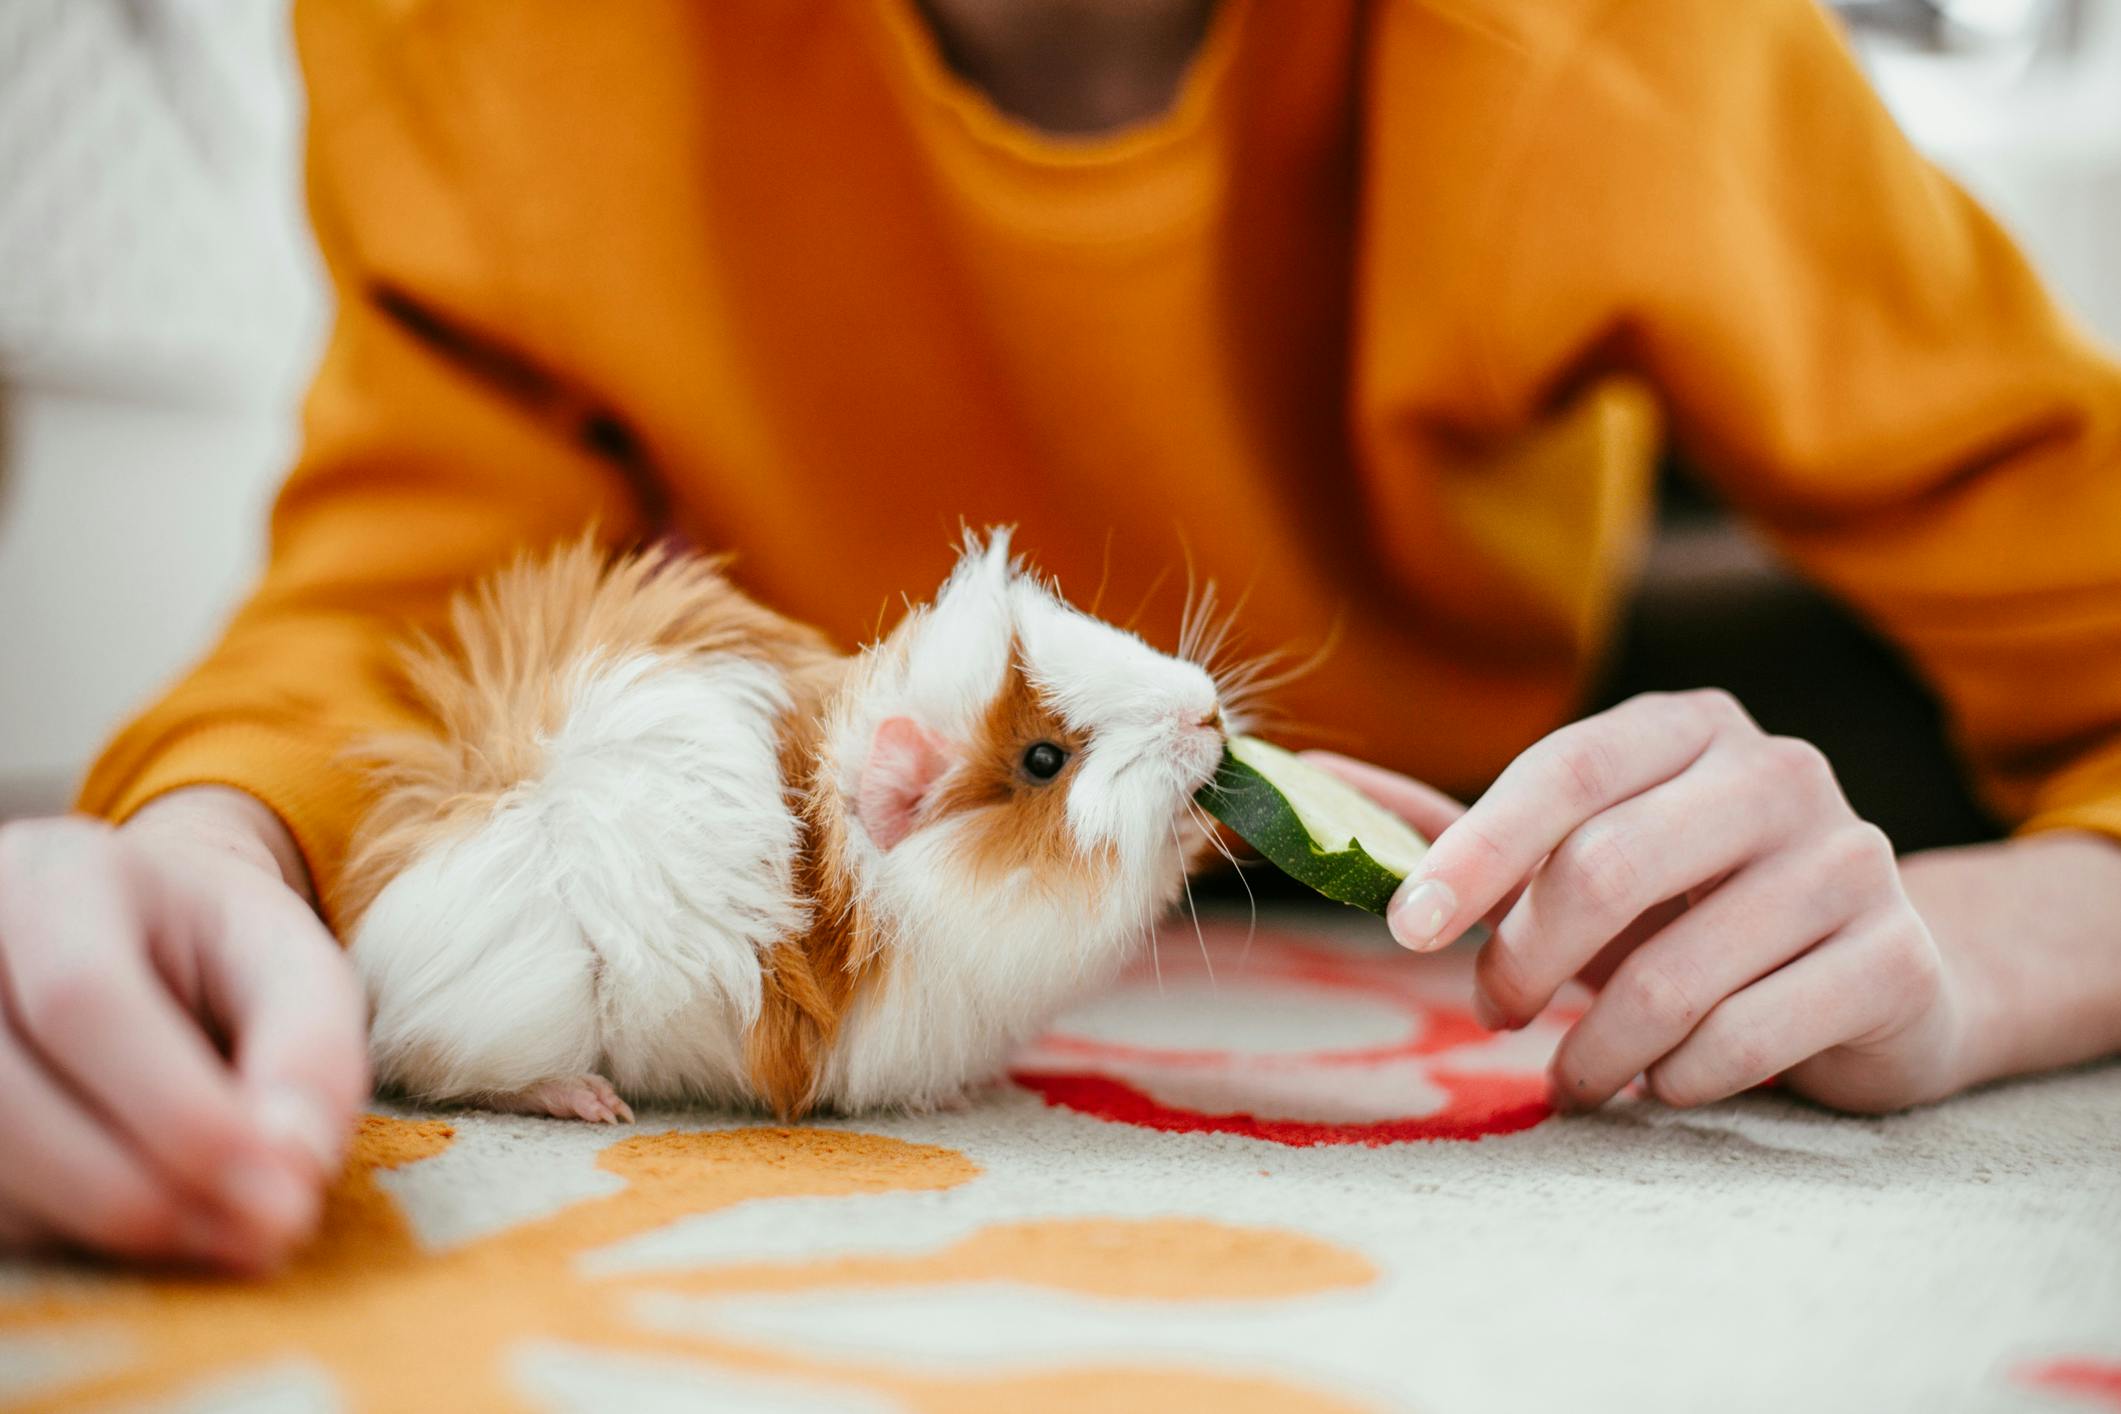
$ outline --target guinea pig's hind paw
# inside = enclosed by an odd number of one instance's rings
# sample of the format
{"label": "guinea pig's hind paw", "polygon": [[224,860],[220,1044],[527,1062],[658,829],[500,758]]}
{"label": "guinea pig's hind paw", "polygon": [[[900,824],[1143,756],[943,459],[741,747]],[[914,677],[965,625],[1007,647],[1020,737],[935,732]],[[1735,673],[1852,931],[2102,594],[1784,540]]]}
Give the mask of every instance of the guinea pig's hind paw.
{"label": "guinea pig's hind paw", "polygon": [[487,1104],[497,1111],[544,1115],[562,1119],[579,1119],[593,1123],[633,1123],[633,1111],[604,1078],[593,1073],[544,1080],[519,1091],[493,1097]]}

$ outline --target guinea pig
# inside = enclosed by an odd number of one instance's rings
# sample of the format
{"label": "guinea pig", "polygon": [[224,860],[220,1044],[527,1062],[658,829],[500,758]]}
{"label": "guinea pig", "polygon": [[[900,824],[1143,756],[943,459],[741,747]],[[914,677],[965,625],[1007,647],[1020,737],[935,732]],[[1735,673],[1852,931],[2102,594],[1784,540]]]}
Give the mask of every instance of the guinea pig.
{"label": "guinea pig", "polygon": [[1010,556],[1007,531],[972,537],[939,594],[855,656],[742,595],[713,560],[656,550],[609,562],[586,544],[504,570],[452,606],[453,639],[408,653],[408,686],[436,723],[436,734],[375,745],[376,801],[354,846],[341,915],[372,1008],[371,1051],[379,1080],[409,1097],[600,1121],[631,1120],[630,1100],[695,1100],[769,1109],[781,1116],[946,1105],[999,1072],[1009,1053],[1072,999],[1110,979],[1175,900],[1214,840],[1190,799],[1217,769],[1229,723],[1209,669],[1072,608]]}

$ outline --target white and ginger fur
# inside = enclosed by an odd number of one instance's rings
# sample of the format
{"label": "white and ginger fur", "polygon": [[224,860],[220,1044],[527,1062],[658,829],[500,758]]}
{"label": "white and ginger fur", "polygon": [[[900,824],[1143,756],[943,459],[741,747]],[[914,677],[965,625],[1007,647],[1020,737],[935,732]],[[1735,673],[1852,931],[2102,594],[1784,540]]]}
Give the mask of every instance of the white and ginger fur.
{"label": "white and ginger fur", "polygon": [[[421,647],[408,661],[413,692],[435,716],[437,735],[379,746],[381,796],[356,846],[341,911],[373,1009],[372,1052],[380,1080],[412,1096],[607,1120],[631,1117],[626,1098],[762,1105],[782,1115],[947,1104],[998,1072],[1010,1051],[1070,1000],[1111,977],[1175,900],[1213,839],[1189,801],[1221,757],[1225,707],[1209,670],[1071,608],[1010,558],[1006,532],[968,545],[938,597],[853,658],[744,597],[710,560],[656,552],[608,563],[586,544],[504,572],[455,606],[453,645]],[[1040,740],[1070,753],[1060,775],[1042,784],[1022,767],[1025,749]]]}

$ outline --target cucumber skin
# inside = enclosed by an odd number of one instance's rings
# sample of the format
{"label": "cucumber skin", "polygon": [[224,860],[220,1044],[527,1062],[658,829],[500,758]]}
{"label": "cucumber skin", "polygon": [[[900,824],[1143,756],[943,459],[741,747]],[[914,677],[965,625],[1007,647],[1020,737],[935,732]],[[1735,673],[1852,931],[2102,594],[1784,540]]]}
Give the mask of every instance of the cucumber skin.
{"label": "cucumber skin", "polygon": [[1281,870],[1330,899],[1382,916],[1404,878],[1378,862],[1355,841],[1345,850],[1330,853],[1319,850],[1292,806],[1262,774],[1226,753],[1214,778],[1196,793],[1195,800]]}

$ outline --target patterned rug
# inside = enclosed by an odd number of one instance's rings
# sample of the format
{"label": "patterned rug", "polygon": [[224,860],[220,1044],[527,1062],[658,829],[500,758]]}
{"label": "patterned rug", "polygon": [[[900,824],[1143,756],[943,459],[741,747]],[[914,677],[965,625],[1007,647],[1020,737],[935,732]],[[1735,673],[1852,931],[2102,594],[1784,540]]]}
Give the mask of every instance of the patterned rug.
{"label": "patterned rug", "polygon": [[1767,1091],[1688,1115],[1630,1098],[1588,1118],[1550,1116],[1540,1074],[1568,1013],[1496,1039],[1467,1014],[1468,957],[1409,958],[1358,917],[1334,912],[1173,924],[1145,965],[1021,1056],[1012,1082],[956,1113],[781,1129],[725,1115],[651,1110],[630,1128],[383,1108],[366,1122],[316,1249],[265,1285],[0,1265],[0,1404],[23,1409],[360,1410],[1080,1411],[1955,1410],[2121,1410],[2121,1065],[2001,1087],[1891,1120],[1841,1118]]}

